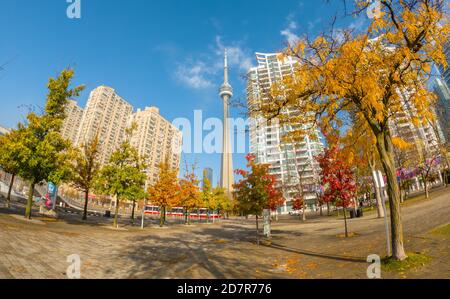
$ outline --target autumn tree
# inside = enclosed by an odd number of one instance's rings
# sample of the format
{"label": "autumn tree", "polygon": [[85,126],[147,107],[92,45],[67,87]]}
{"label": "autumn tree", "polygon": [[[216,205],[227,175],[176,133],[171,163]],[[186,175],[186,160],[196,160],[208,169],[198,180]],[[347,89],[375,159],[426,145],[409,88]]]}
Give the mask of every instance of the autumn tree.
{"label": "autumn tree", "polygon": [[330,148],[326,149],[324,153],[317,158],[321,168],[321,180],[324,187],[324,192],[323,197],[326,202],[331,202],[343,208],[345,227],[345,236],[348,237],[348,231],[346,211],[355,195],[357,190],[356,184],[354,180],[353,173],[348,165],[338,154],[338,149],[335,145]]}
{"label": "autumn tree", "polygon": [[[285,78],[271,90],[272,101],[266,101],[262,110],[266,118],[278,117],[281,124],[286,123],[322,123],[325,129],[338,119],[341,113],[350,111],[366,121],[368,126],[375,137],[377,151],[387,179],[387,188],[389,196],[391,217],[392,250],[394,259],[403,260],[407,257],[404,249],[403,234],[400,207],[400,195],[395,166],[393,138],[390,125],[397,114],[405,109],[413,109],[412,122],[418,127],[434,117],[431,107],[435,99],[435,95],[426,89],[432,64],[447,65],[443,49],[444,45],[448,40],[449,31],[448,17],[444,10],[444,0],[380,0],[381,10],[378,18],[373,19],[366,32],[356,34],[352,29],[344,30],[331,28],[330,32],[321,33],[315,38],[303,37],[296,43],[289,46],[284,55],[295,57],[299,62],[292,77]],[[355,0],[358,11],[354,14],[365,13],[371,2],[364,0]],[[281,112],[292,106],[300,112],[297,117],[287,117]]]}
{"label": "autumn tree", "polygon": [[[292,209],[295,211],[300,211],[302,210],[304,215],[304,210],[305,202],[303,196],[299,194],[298,193],[292,202]],[[305,221],[304,219],[303,221]]]}
{"label": "autumn tree", "polygon": [[372,181],[370,186],[373,190],[375,194],[377,213],[378,218],[384,218],[384,211],[382,201],[382,197],[380,188],[377,188],[376,173],[379,169],[380,163],[378,152],[376,146],[376,140],[365,119],[359,118],[355,115],[352,115],[353,125],[340,139],[336,139],[335,142],[339,142],[342,146],[342,147],[338,154],[345,160],[346,160],[348,165],[352,165],[354,168],[360,192],[366,192],[369,187],[365,177],[370,177]]}
{"label": "autumn tree", "polygon": [[[132,202],[132,213],[130,217],[131,219],[132,224],[134,224],[135,218],[135,213],[137,201],[144,199],[148,196],[145,190],[145,186],[143,185],[134,184],[134,185],[130,187],[124,198],[127,200]],[[145,178],[146,179],[147,179],[146,174],[144,174]],[[145,181],[144,179],[144,183],[145,185]]]}
{"label": "autumn tree", "polygon": [[229,212],[231,212],[233,208],[233,203],[229,196],[228,195],[225,189],[219,186],[219,187],[214,188],[212,191],[217,211],[225,216],[227,216]]}
{"label": "autumn tree", "polygon": [[397,137],[393,138],[394,150],[394,160],[396,164],[397,170],[397,176],[399,180],[400,198],[401,203],[403,203],[407,196],[407,193],[410,186],[410,180],[406,178],[404,174],[406,173],[409,168],[412,168],[415,161],[412,160],[409,149],[410,149],[414,146]]}
{"label": "autumn tree", "polygon": [[[201,191],[202,195],[203,207],[208,208],[208,210],[210,210],[214,211],[217,209],[218,203],[212,189],[211,183],[208,178],[204,176],[202,185],[202,189]],[[209,220],[209,212],[208,214],[208,222]]]}
{"label": "autumn tree", "polygon": [[192,165],[190,170],[186,162],[185,172],[184,177],[180,181],[180,205],[184,207],[185,211],[185,223],[190,225],[190,214],[193,209],[197,209],[201,208],[205,204],[211,204],[214,199],[208,187],[202,191],[199,186],[200,182],[195,173],[195,165]]}
{"label": "autumn tree", "polygon": [[211,183],[208,178],[204,177],[202,182],[202,186],[201,190],[202,194],[202,199],[204,203],[204,207],[215,209],[216,204],[212,188]]}
{"label": "autumn tree", "polygon": [[298,209],[298,204],[302,204],[300,209],[302,212],[302,221],[306,221],[306,212],[307,204],[305,196],[305,190],[307,179],[304,178],[309,175],[308,168],[313,167],[312,163],[308,162],[300,165],[296,158],[294,164],[295,173],[295,177],[289,176],[289,184],[294,183],[294,189],[296,190],[293,205],[294,203]]}
{"label": "autumn tree", "polygon": [[95,186],[98,176],[100,169],[100,164],[98,160],[99,150],[99,139],[97,134],[93,139],[85,142],[81,147],[81,149],[74,149],[73,170],[71,180],[72,185],[77,189],[85,193],[85,198],[83,214],[82,219],[85,220],[87,219],[87,211],[90,192]]}
{"label": "autumn tree", "polygon": [[13,188],[14,182],[16,176],[19,171],[20,151],[20,146],[22,139],[21,132],[17,130],[13,130],[6,135],[0,137],[0,166],[3,170],[11,175],[11,178],[8,191],[7,198],[7,207],[10,208],[12,188]]}
{"label": "autumn tree", "polygon": [[167,209],[173,206],[178,206],[180,202],[180,187],[177,174],[179,170],[170,168],[168,160],[166,160],[158,165],[158,179],[156,183],[148,188],[148,196],[151,203],[161,208],[160,223],[160,227],[164,226],[165,222],[165,218]]}
{"label": "autumn tree", "polygon": [[256,221],[257,244],[259,245],[259,225],[258,220],[264,209],[268,209],[276,203],[283,197],[276,187],[276,180],[275,176],[269,173],[269,165],[265,164],[257,163],[255,155],[250,154],[246,156],[248,162],[247,166],[250,170],[236,170],[235,173],[243,177],[240,181],[234,185],[235,191],[235,196],[238,203],[239,209],[247,215],[255,215]]}
{"label": "autumn tree", "polygon": [[439,158],[438,154],[434,152],[427,148],[427,146],[422,143],[419,146],[420,150],[419,151],[419,159],[417,169],[420,176],[424,185],[425,195],[428,200],[429,198],[429,183],[432,182],[437,181],[437,176],[436,174],[439,163]]}
{"label": "autumn tree", "polygon": [[19,154],[18,165],[19,170],[18,175],[22,178],[30,182],[29,192],[25,214],[26,218],[31,218],[31,215],[35,185],[45,180],[57,184],[68,177],[69,171],[69,151],[70,143],[63,138],[60,133],[65,117],[65,109],[68,99],[78,96],[80,92],[84,89],[84,86],[80,86],[70,89],[71,81],[74,75],[74,70],[67,69],[62,71],[57,78],[50,78],[48,85],[48,91],[46,104],[42,115],[32,112],[28,113],[26,124],[19,123],[17,132],[21,137],[21,142],[16,145]]}
{"label": "autumn tree", "polygon": [[141,199],[145,196],[144,190],[143,190],[147,177],[145,170],[147,166],[143,157],[140,157],[139,153],[130,143],[131,134],[135,128],[135,123],[131,127],[126,130],[126,136],[124,140],[113,153],[110,158],[108,164],[103,167],[100,171],[97,182],[97,190],[103,194],[115,196],[115,206],[114,227],[118,227],[118,217],[120,201],[123,200],[135,201]]}

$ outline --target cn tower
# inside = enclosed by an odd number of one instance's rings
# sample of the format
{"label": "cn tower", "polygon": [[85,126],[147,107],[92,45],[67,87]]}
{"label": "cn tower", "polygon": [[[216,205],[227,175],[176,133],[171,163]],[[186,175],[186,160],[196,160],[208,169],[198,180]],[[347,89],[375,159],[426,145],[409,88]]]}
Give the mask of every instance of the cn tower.
{"label": "cn tower", "polygon": [[225,49],[224,62],[224,82],[220,89],[220,96],[223,102],[224,111],[223,126],[223,147],[222,152],[221,173],[220,186],[225,189],[229,197],[232,196],[234,180],[234,175],[232,154],[231,147],[230,137],[229,122],[229,101],[233,95],[233,89],[229,83],[228,76],[228,63],[227,52]]}

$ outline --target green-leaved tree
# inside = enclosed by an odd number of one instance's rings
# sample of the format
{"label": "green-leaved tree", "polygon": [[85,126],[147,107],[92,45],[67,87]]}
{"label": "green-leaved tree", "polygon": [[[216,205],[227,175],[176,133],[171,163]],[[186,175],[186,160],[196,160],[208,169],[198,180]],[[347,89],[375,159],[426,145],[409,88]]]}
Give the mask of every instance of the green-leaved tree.
{"label": "green-leaved tree", "polygon": [[19,161],[20,155],[19,146],[22,141],[22,137],[19,130],[13,130],[5,136],[0,137],[0,166],[3,170],[11,175],[11,178],[8,191],[7,198],[7,207],[10,207],[11,198],[11,194],[14,182],[16,176],[19,171]]}
{"label": "green-leaved tree", "polygon": [[121,200],[132,200],[134,201],[143,198],[145,193],[143,189],[147,178],[145,171],[147,166],[143,159],[139,155],[138,151],[131,145],[130,141],[131,135],[136,125],[134,125],[126,131],[126,138],[119,146],[116,151],[112,154],[108,164],[101,169],[98,181],[98,189],[102,194],[113,195],[116,199],[114,225],[116,228],[118,225],[118,221],[119,205]]}
{"label": "green-leaved tree", "polygon": [[40,115],[31,111],[27,116],[27,120],[24,124],[19,123],[17,130],[21,137],[21,142],[16,146],[19,153],[18,162],[18,175],[24,179],[30,182],[29,192],[25,214],[26,218],[31,218],[31,215],[35,185],[43,181],[50,181],[57,184],[67,177],[69,170],[69,151],[70,143],[63,138],[60,133],[66,115],[65,110],[68,99],[78,96],[85,86],[78,86],[72,89],[70,87],[71,81],[74,75],[74,71],[70,69],[64,69],[57,78],[50,78],[48,85],[48,90],[47,99],[44,112]]}

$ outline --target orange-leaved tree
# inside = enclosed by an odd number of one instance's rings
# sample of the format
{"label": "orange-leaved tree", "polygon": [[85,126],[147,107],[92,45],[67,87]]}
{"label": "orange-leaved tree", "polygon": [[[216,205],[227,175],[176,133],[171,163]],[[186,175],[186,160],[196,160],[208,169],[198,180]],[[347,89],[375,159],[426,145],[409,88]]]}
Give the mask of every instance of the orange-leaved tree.
{"label": "orange-leaved tree", "polygon": [[165,223],[166,217],[166,212],[168,208],[178,205],[180,197],[180,187],[177,172],[178,174],[178,169],[174,169],[170,167],[167,160],[159,164],[158,169],[159,167],[158,179],[156,183],[148,188],[148,193],[149,201],[153,204],[160,207],[160,224],[161,228]]}
{"label": "orange-leaved tree", "polygon": [[193,209],[197,209],[201,208],[204,203],[203,200],[202,193],[199,186],[200,181],[199,180],[195,173],[195,165],[192,165],[191,171],[186,163],[185,175],[180,181],[180,205],[184,207],[185,211],[185,223],[188,224],[190,223],[190,214]]}

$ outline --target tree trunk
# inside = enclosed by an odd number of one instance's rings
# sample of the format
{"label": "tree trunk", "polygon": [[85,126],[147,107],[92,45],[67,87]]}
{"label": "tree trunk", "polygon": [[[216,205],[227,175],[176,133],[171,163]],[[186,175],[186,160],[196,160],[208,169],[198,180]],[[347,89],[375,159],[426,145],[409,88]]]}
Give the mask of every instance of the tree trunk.
{"label": "tree trunk", "polygon": [[429,191],[427,179],[424,178],[424,183],[425,193],[426,199],[429,199]]}
{"label": "tree trunk", "polygon": [[136,202],[134,199],[133,201],[132,211],[131,220],[134,225],[135,215]]}
{"label": "tree trunk", "polygon": [[26,218],[31,219],[32,214],[33,198],[35,186],[36,182],[34,180],[30,185],[29,195],[28,196],[26,208],[25,215]]}
{"label": "tree trunk", "polygon": [[82,220],[87,220],[87,214],[88,204],[89,194],[89,190],[85,190],[85,197],[84,210]]}
{"label": "tree trunk", "polygon": [[184,215],[185,215],[185,225],[188,225],[188,211],[186,211]]}
{"label": "tree trunk", "polygon": [[445,188],[446,188],[448,184],[447,185],[448,172],[449,171],[445,170],[442,172],[443,184]]}
{"label": "tree trunk", "polygon": [[120,198],[116,197],[115,215],[114,220],[114,227],[118,228],[118,221],[119,205],[119,199]]}
{"label": "tree trunk", "polygon": [[16,174],[12,174],[10,183],[8,191],[7,200],[7,208],[10,208],[11,206],[11,195],[14,182]]}
{"label": "tree trunk", "polygon": [[258,219],[258,215],[256,215],[256,233],[257,243],[258,247],[260,245],[259,234],[259,226]]}
{"label": "tree trunk", "polygon": [[349,237],[348,232],[347,220],[346,213],[346,208],[343,208],[344,217],[345,229],[345,237],[347,238]]}
{"label": "tree trunk", "polygon": [[160,216],[160,227],[163,227],[165,222],[165,207],[163,206],[161,207]]}
{"label": "tree trunk", "polygon": [[397,182],[396,171],[393,155],[394,149],[389,132],[383,132],[381,131],[376,134],[377,140],[377,147],[387,179],[387,188],[389,197],[391,226],[392,250],[393,258],[397,260],[403,260],[407,258],[404,248],[403,235],[403,227],[401,218],[400,201],[400,196],[399,187]]}
{"label": "tree trunk", "polygon": [[331,203],[327,202],[327,216],[330,216],[331,215],[330,210],[330,204]]}
{"label": "tree trunk", "polygon": [[305,222],[306,220],[306,205],[304,202],[302,209],[302,221]]}

